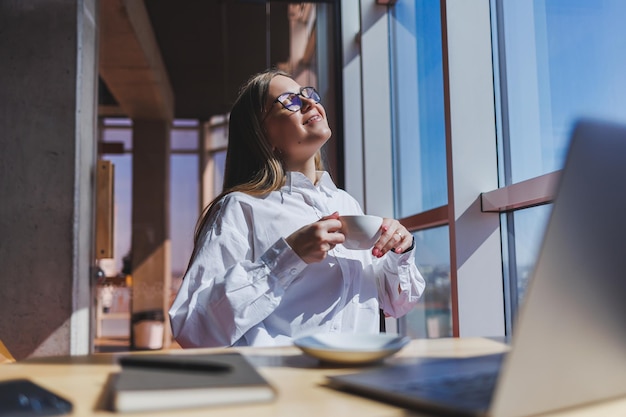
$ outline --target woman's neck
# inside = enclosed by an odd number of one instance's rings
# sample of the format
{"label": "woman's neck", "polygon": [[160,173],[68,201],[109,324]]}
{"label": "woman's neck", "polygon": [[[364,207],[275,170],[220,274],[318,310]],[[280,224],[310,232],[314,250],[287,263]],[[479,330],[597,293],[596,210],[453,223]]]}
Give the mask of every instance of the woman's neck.
{"label": "woman's neck", "polygon": [[286,168],[290,171],[299,172],[306,176],[315,185],[317,181],[317,174],[316,167],[314,159],[312,159],[301,165],[297,166],[289,166]]}

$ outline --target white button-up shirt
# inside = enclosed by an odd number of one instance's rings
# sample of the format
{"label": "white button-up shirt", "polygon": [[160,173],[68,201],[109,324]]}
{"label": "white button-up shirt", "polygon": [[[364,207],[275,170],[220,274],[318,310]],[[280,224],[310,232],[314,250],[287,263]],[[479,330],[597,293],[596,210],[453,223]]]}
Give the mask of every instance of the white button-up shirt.
{"label": "white button-up shirt", "polygon": [[176,298],[169,312],[174,335],[182,347],[198,347],[244,345],[266,346],[290,344],[294,338],[321,332],[358,332],[379,333],[379,307],[389,316],[400,317],[411,310],[424,290],[425,283],[414,262],[413,250],[403,254],[387,253],[383,258],[376,258],[367,250],[350,250],[341,245],[335,246],[321,262],[307,264],[290,248],[284,238],[300,228],[334,212],[343,215],[363,213],[357,201],[344,191],[337,188],[326,172],[319,172],[316,185],[300,172],[289,172],[285,186],[262,197],[257,197],[238,192],[230,193],[219,202],[212,217],[203,230],[197,247]]}

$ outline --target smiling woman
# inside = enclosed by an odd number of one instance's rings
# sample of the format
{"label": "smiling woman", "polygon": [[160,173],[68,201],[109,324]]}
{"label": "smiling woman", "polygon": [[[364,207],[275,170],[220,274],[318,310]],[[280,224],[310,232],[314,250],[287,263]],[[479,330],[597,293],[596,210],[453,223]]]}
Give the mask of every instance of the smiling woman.
{"label": "smiling woman", "polygon": [[322,164],[319,151],[332,134],[320,96],[313,87],[303,87],[282,71],[270,70],[254,76],[244,85],[231,111],[223,193],[209,204],[196,231],[195,247],[180,289],[170,311],[173,333],[182,347],[249,345],[265,346],[291,344],[294,338],[320,333],[379,333],[379,309],[389,316],[400,317],[412,309],[423,291],[424,281],[415,264],[411,235],[396,219],[384,218],[380,226],[380,235],[371,250],[353,250],[346,248],[340,215],[363,215],[359,202],[336,186]]}
{"label": "smiling woman", "polygon": [[317,167],[313,158],[316,154],[319,161],[319,152],[321,148],[331,136],[331,131],[327,122],[325,109],[320,103],[321,98],[313,87],[301,87],[292,79],[285,75],[279,74],[273,78],[268,91],[269,100],[276,97],[265,111],[262,126],[264,132],[273,152],[279,156],[288,171],[302,171],[311,181],[315,181],[315,171]]}

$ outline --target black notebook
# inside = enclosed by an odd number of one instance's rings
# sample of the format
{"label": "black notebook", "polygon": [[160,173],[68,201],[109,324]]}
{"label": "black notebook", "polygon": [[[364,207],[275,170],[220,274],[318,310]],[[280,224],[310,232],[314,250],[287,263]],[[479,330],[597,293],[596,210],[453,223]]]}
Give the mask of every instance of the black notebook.
{"label": "black notebook", "polygon": [[111,407],[116,411],[122,412],[162,410],[269,401],[275,398],[275,391],[270,385],[246,359],[243,355],[234,352],[215,354],[181,354],[177,355],[155,354],[133,355],[120,358],[122,371],[112,377],[111,384]]}

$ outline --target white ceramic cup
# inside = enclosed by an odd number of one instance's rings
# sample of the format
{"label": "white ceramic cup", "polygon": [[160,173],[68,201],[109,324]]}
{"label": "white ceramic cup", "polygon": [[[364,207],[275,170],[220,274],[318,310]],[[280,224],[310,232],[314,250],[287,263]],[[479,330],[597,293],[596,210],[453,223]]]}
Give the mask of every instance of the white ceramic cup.
{"label": "white ceramic cup", "polygon": [[349,249],[366,250],[372,248],[381,234],[381,227],[383,219],[381,217],[370,215],[347,215],[338,217],[342,224],[341,232],[345,235],[344,247]]}

